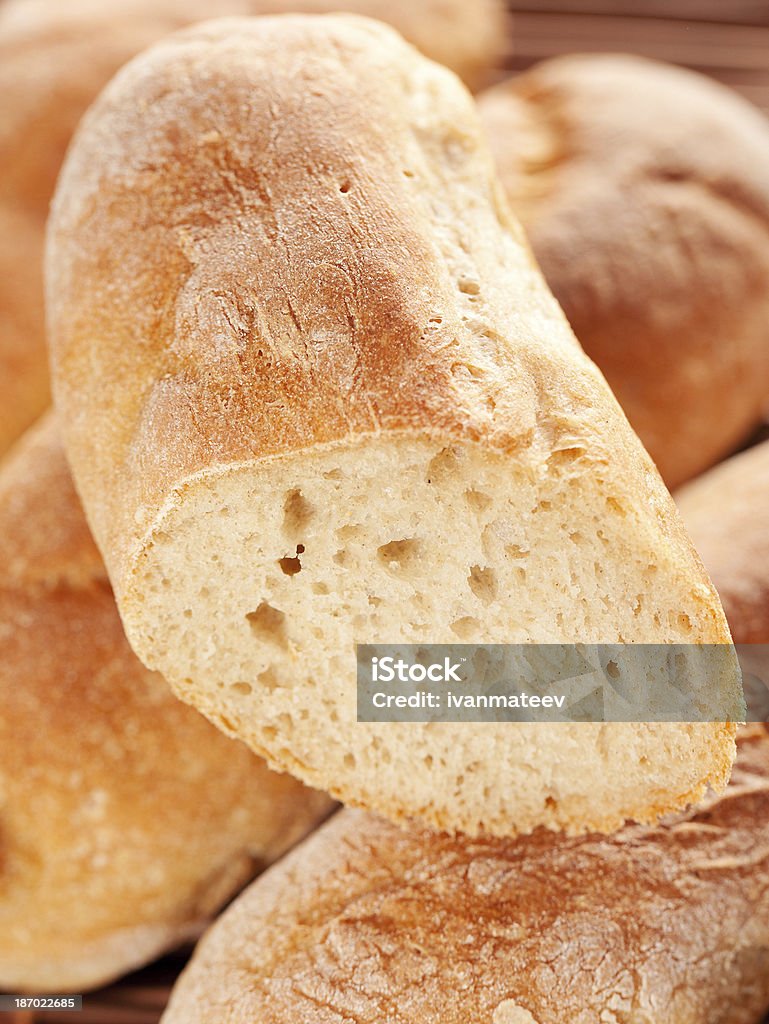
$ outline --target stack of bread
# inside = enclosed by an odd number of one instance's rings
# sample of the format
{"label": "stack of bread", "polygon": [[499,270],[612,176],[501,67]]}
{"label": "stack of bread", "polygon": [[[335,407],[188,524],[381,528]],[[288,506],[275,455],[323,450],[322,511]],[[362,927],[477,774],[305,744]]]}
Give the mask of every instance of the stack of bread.
{"label": "stack of bread", "polygon": [[[691,74],[620,58],[559,61],[481,95],[478,108],[458,78],[376,20],[337,14],[218,19],[164,37],[118,72],[82,118],[61,172],[48,224],[45,282],[54,413],[22,440],[0,468],[4,717],[0,723],[0,794],[4,887],[0,894],[0,985],[38,991],[84,987],[116,975],[197,932],[239,885],[327,815],[334,797],[350,805],[255,882],[208,932],[171,998],[165,1024],[279,1024],[355,1022],[533,1024],[752,1024],[769,1006],[769,738],[765,726],[718,722],[357,722],[355,643],[714,644],[769,639],[769,550],[761,529],[769,486],[769,446],[735,458],[681,493],[685,523],[599,368],[586,356],[536,263],[515,213],[525,222],[545,274],[672,485],[726,454],[758,420],[769,376],[762,331],[769,300],[767,125],[744,103]],[[408,35],[457,67],[479,64],[475,39],[426,31],[427,4]],[[20,157],[6,195],[48,194],[61,153]],[[735,659],[724,656],[709,685],[736,700],[741,686]],[[133,2],[129,21],[154,37],[167,12]],[[20,25],[43,5],[9,0]],[[203,3],[167,14],[174,24],[195,20]],[[370,9],[397,22],[399,3]],[[237,13],[282,5],[234,4]]]}

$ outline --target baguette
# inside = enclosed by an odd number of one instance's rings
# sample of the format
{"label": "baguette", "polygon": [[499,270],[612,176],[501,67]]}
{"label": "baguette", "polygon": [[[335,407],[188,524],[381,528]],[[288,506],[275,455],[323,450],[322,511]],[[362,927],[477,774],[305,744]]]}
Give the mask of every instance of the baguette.
{"label": "baguette", "polygon": [[611,837],[568,839],[544,832],[514,841],[478,841],[401,831],[378,818],[344,810],[254,884],[210,929],[175,987],[161,1024],[370,1024],[375,1022],[468,1024],[754,1024],[769,1007],[769,736],[764,725],[742,731],[734,777],[724,795],[681,817],[651,829],[627,828]]}
{"label": "baguette", "polygon": [[629,56],[591,55],[556,58],[485,92],[478,105],[508,198],[522,220],[548,282],[587,353],[598,363],[669,487],[677,486],[726,456],[759,423],[769,391],[769,183],[769,121],[749,103],[714,81],[686,70]]}
{"label": "baguette", "polygon": [[[87,115],[67,160],[54,203],[49,240],[47,282],[53,376],[71,464],[111,577],[130,642],[147,666],[161,670],[178,694],[278,766],[346,801],[401,819],[417,816],[440,828],[508,834],[542,825],[573,830],[616,827],[629,817],[647,820],[725,784],[733,754],[733,725],[720,723],[460,725],[356,722],[354,642],[730,642],[718,599],[685,535],[670,497],[595,366],[584,356],[538,272],[497,186],[470,97],[451,73],[423,59],[390,30],[366,19],[331,17],[216,21],[167,39],[123,70]],[[737,693],[733,661],[728,657],[711,682],[718,692]]]}
{"label": "baguette", "polygon": [[393,23],[403,34],[432,57],[451,66],[475,87],[484,84],[504,45],[506,30],[502,0],[229,0],[16,0],[7,0],[0,7],[0,379],[6,382],[0,417],[0,454],[44,411],[50,398],[45,353],[42,277],[44,226],[55,183],[69,139],[83,113],[116,71],[138,52],[170,31],[202,19],[222,15],[272,13],[302,9],[312,13],[345,8]]}
{"label": "baguette", "polygon": [[99,555],[88,532],[51,417],[24,437],[6,458],[0,473],[0,952],[0,990],[42,992],[83,991],[111,980],[195,936],[236,890],[330,812],[329,798],[305,789],[290,777],[273,774],[242,745],[223,736],[193,710],[176,701],[162,678],[145,670],[128,648]]}

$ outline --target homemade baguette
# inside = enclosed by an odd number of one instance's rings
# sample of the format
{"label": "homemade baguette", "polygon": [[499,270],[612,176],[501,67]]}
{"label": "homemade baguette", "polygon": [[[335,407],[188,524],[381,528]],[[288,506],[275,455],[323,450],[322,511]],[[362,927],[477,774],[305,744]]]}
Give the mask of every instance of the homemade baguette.
{"label": "homemade baguette", "polygon": [[240,886],[297,840],[330,811],[329,797],[307,790],[289,776],[273,774],[241,744],[226,738],[193,710],[176,701],[162,678],[145,670],[128,648],[98,552],[90,537],[50,418],[23,438],[6,459],[0,472],[0,915],[0,990],[36,992],[91,989],[136,967],[195,935]]}
{"label": "homemade baguette", "polygon": [[362,812],[343,811],[247,890],[209,930],[175,988],[161,1024],[324,1024],[397,1022],[403,1024],[598,1024],[754,1024],[769,1007],[769,739],[765,725],[743,730],[733,780],[723,796],[657,828],[628,828],[610,837],[563,838],[544,831],[516,841],[475,841],[400,830]]}
{"label": "homemade baguette", "polygon": [[[470,97],[451,73],[422,58],[389,29],[365,19],[333,17],[214,21],[166,40],[121,71],[83,121],[63,171],[51,218],[47,281],[53,375],[74,474],[107,564],[130,641],[145,663],[164,672],[179,695],[277,765],[344,799],[399,819],[416,815],[441,828],[509,834],[542,825],[573,830],[617,827],[627,818],[647,820],[725,784],[733,754],[733,726],[720,724],[357,724],[354,642],[729,642],[720,603],[683,530],[668,494],[597,369],[583,354],[537,270],[496,183]],[[733,661],[727,657],[710,682],[716,693],[737,693]]]}
{"label": "homemade baguette", "polygon": [[508,198],[523,222],[544,275],[587,353],[596,360],[669,486],[676,486],[716,462],[748,434],[766,409],[769,386],[769,121],[745,99],[702,75],[635,57],[595,55],[553,59],[484,93],[479,99],[480,112]]}
{"label": "homemade baguette", "polygon": [[505,44],[506,28],[502,0],[231,0],[9,0],[0,6],[0,378],[4,383],[4,398],[0,411],[0,453],[45,410],[49,400],[41,281],[44,227],[54,186],[67,145],[80,117],[110,78],[129,59],[168,32],[202,19],[220,15],[274,13],[302,10],[310,13],[346,9],[389,21],[425,53],[453,68],[474,86],[484,85]]}

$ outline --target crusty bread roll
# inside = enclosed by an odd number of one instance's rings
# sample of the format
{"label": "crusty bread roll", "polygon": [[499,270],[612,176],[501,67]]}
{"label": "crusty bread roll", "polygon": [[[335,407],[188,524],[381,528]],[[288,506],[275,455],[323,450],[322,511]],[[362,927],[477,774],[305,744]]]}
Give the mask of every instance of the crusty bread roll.
{"label": "crusty bread roll", "polygon": [[[331,17],[217,21],[167,39],[123,70],[85,118],[63,171],[51,218],[47,282],[55,390],[77,482],[110,572],[130,641],[145,663],[164,672],[179,695],[283,769],[344,799],[399,819],[416,815],[441,828],[506,834],[543,824],[568,829],[617,827],[627,816],[645,820],[724,784],[733,753],[732,725],[356,723],[354,642],[728,642],[723,613],[657,474],[594,365],[584,356],[535,267],[497,186],[470,97],[451,73],[423,59],[390,30],[366,19]],[[733,693],[733,664],[728,658],[711,685]]]}
{"label": "crusty bread roll", "polygon": [[273,774],[242,745],[224,737],[199,715],[175,700],[162,678],[143,669],[127,645],[99,555],[85,525],[51,418],[24,437],[7,457],[0,472],[0,906],[0,990],[40,992],[91,988],[133,968],[194,935],[257,868],[271,862],[327,814],[331,804],[325,795],[311,792],[289,777]]}
{"label": "crusty bread roll", "polygon": [[769,442],[764,442],[722,463],[678,492],[676,498],[693,540],[711,575],[720,595],[736,644],[769,644]]}
{"label": "crusty bread roll", "polygon": [[483,94],[478,103],[503,184],[526,229],[545,276],[587,353],[598,363],[669,486],[676,486],[714,463],[748,434],[766,408],[769,388],[769,124],[761,113],[729,90],[697,74],[632,56],[569,56],[552,60]]}
{"label": "crusty bread roll", "polygon": [[396,1021],[400,1024],[595,1024],[600,1021],[664,1024],[753,1024],[769,1006],[769,737],[763,725],[742,731],[734,777],[726,793],[682,817],[652,829],[628,828],[611,837],[568,839],[544,832],[516,841],[472,841],[401,830],[360,812],[344,811],[255,883],[211,928],[176,987],[161,1024],[330,1024]]}
{"label": "crusty bread roll", "polygon": [[392,24],[431,57],[449,65],[474,86],[483,84],[505,45],[504,8],[500,0],[221,0],[9,0],[0,6],[0,378],[4,383],[4,400],[0,409],[0,453],[47,407],[48,379],[45,357],[41,271],[44,225],[56,178],[71,134],[86,108],[118,68],[146,46],[177,28],[216,15],[275,13],[296,10],[319,12],[347,9],[377,17]]}

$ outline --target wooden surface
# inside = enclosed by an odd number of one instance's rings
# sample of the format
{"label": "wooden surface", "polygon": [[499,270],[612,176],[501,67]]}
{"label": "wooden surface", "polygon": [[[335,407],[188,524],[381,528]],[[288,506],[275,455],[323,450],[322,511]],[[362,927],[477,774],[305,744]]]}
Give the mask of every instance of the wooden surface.
{"label": "wooden surface", "polygon": [[[621,0],[534,0],[512,4],[512,34],[502,75],[521,70],[542,59],[569,52],[631,52],[696,68],[735,88],[769,113],[769,0],[638,0],[634,3]],[[172,984],[184,964],[184,957],[175,955],[105,990],[85,997],[82,1013],[45,1013],[8,1020],[8,1024],[157,1024]]]}
{"label": "wooden surface", "polygon": [[83,1011],[47,1011],[34,1014],[0,1014],[0,1024],[157,1024],[164,1009],[173,983],[185,964],[187,957],[186,953],[168,957],[102,991],[83,996]]}
{"label": "wooden surface", "polygon": [[711,75],[736,89],[769,113],[769,0],[640,0],[634,3],[623,0],[531,0],[527,3],[511,3],[513,32],[506,65],[510,71],[519,70],[545,58],[571,52],[632,52],[648,57],[680,63]]}

